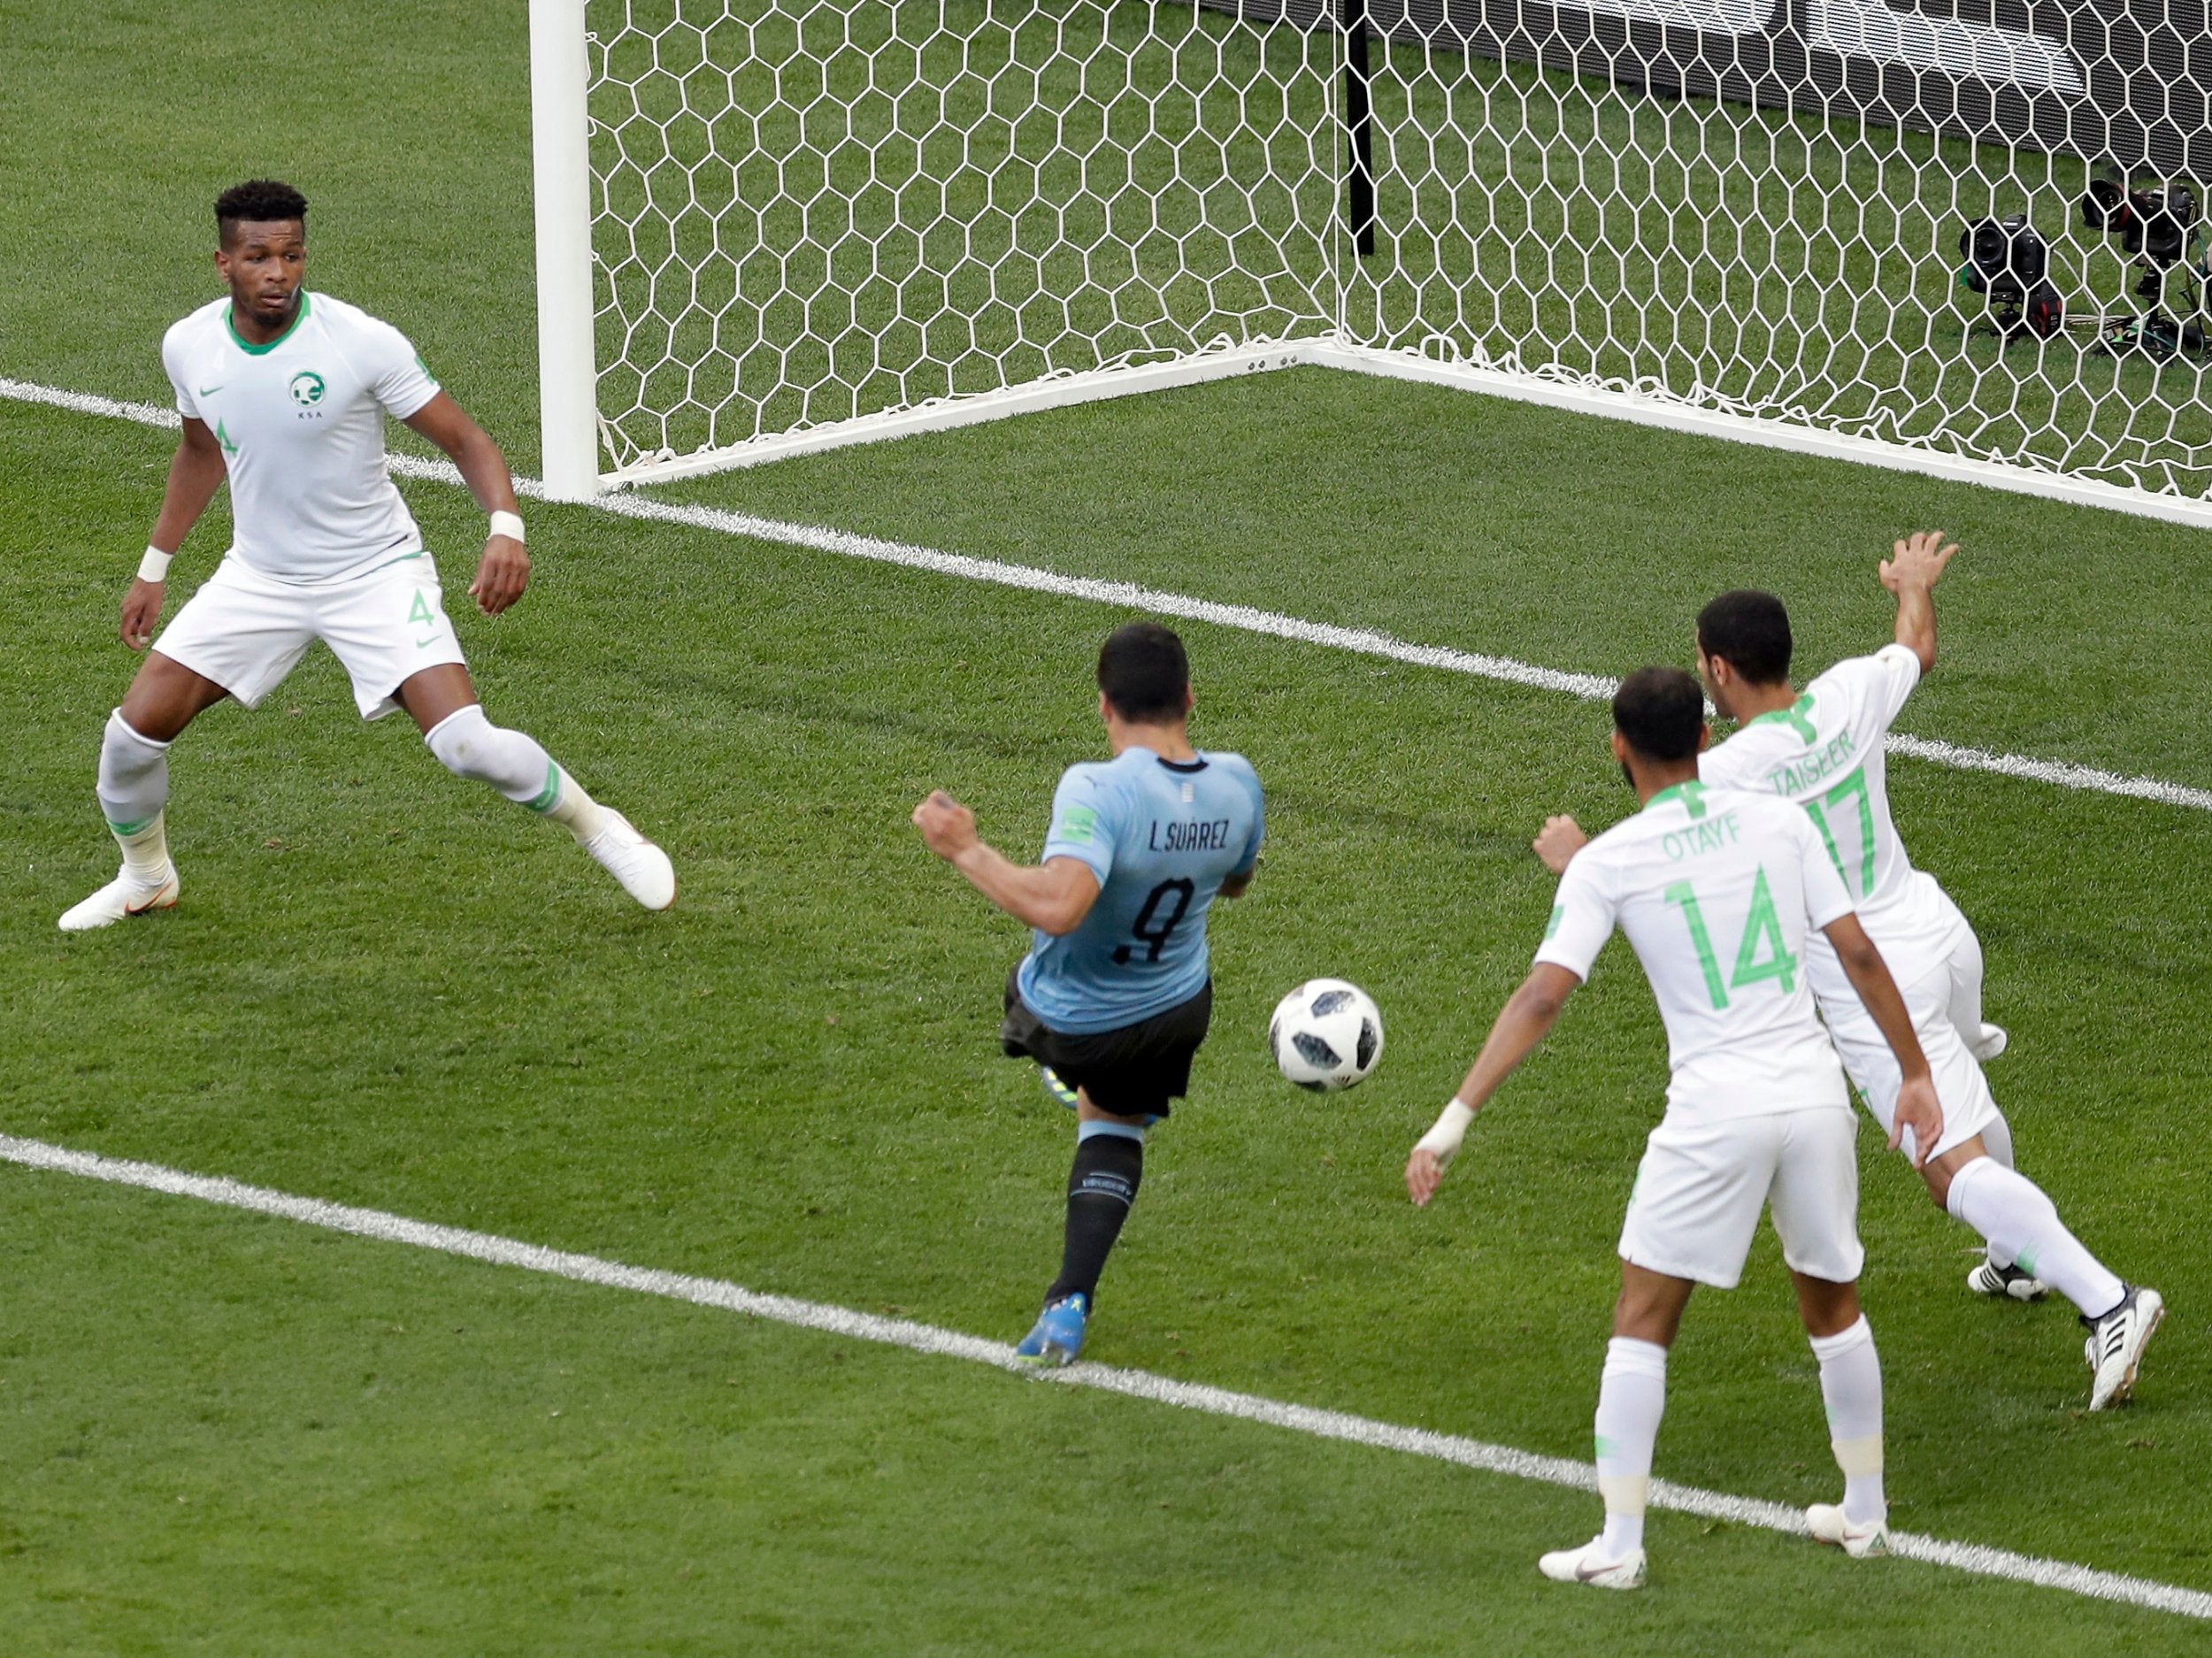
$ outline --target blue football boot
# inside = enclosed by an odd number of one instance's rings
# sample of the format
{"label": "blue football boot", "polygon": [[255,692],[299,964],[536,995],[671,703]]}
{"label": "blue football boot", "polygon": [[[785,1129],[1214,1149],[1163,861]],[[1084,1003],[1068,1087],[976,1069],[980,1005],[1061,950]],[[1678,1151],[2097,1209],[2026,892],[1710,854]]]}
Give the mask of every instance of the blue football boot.
{"label": "blue football boot", "polygon": [[1071,1111],[1076,1110],[1079,1106],[1078,1090],[1065,1083],[1051,1067],[1040,1065],[1040,1078],[1046,1092],[1055,1101]]}
{"label": "blue football boot", "polygon": [[[1067,1109],[1073,1111],[1079,1109],[1079,1090],[1068,1085],[1051,1067],[1040,1065],[1040,1079],[1049,1098]],[[1144,1125],[1148,1130],[1164,1119],[1159,1113],[1146,1113],[1143,1118]]]}
{"label": "blue football boot", "polygon": [[1045,1308],[1031,1332],[1016,1346],[1017,1359],[1042,1367],[1062,1367],[1076,1362],[1084,1343],[1087,1309],[1087,1299],[1079,1292]]}

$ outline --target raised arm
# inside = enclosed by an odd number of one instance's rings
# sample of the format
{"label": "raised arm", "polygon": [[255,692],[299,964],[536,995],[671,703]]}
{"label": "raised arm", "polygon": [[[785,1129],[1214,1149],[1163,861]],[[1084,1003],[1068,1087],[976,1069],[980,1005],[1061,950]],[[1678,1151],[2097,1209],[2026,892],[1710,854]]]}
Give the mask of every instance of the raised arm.
{"label": "raised arm", "polygon": [[1582,982],[1572,971],[1548,961],[1535,965],[1497,1016],[1484,1045],[1463,1084],[1434,1125],[1412,1150],[1404,1175],[1409,1195],[1417,1205],[1425,1205],[1433,1194],[1470,1123],[1502,1083],[1547,1035],[1562,1011],[1566,997]]}
{"label": "raised arm", "polygon": [[1844,915],[1823,928],[1859,997],[1899,1061],[1903,1078],[1887,1143],[1893,1149],[1899,1146],[1905,1127],[1915,1132],[1914,1167],[1923,1167],[1941,1134],[1942,1115],[1928,1065],[1908,1012],[1885,961],[1855,915]]}
{"label": "raised arm", "polygon": [[144,650],[149,645],[165,599],[166,559],[176,552],[223,482],[227,472],[219,442],[202,420],[184,418],[180,439],[171,464],[157,518],[140,572],[127,591],[121,610],[119,636],[133,650]]}
{"label": "raised arm", "polygon": [[1893,544],[1892,557],[1878,565],[1879,580],[1899,602],[1893,639],[1919,656],[1923,675],[1933,670],[1937,657],[1937,633],[1931,590],[1958,549],[1956,544],[1945,544],[1942,532],[1916,532]]}
{"label": "raised arm", "polygon": [[1039,865],[1017,865],[977,836],[973,813],[941,790],[934,791],[918,806],[911,817],[931,850],[951,864],[990,902],[1024,924],[1056,936],[1073,931],[1084,919],[1099,896],[1099,883],[1092,870],[1077,857],[1056,856]]}
{"label": "raised arm", "polygon": [[498,447],[449,395],[441,390],[404,422],[440,449],[455,463],[477,504],[494,519],[470,592],[485,615],[496,615],[515,603],[526,587],[529,568],[511,472]]}

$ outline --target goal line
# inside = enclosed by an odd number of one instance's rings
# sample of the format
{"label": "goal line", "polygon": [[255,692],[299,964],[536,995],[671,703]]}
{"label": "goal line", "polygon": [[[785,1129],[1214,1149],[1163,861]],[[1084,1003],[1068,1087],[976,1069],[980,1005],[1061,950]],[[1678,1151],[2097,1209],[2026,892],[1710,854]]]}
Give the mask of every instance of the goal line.
{"label": "goal line", "polygon": [[[733,1282],[651,1269],[210,1177],[0,1134],[0,1160],[30,1169],[180,1196],[343,1233],[601,1286],[653,1295],[826,1333],[1008,1370],[1018,1368],[1010,1347],[963,1332],[744,1287]],[[1045,1380],[1594,1493],[1595,1467],[1584,1462],[1086,1361],[1064,1370],[1037,1373]],[[2212,1593],[1995,1547],[1892,1531],[1892,1554],[1929,1564],[2200,1620],[2212,1620]],[[1792,1535],[1806,1535],[1802,1511],[1785,1504],[1654,1480],[1648,1496],[1652,1507]]]}

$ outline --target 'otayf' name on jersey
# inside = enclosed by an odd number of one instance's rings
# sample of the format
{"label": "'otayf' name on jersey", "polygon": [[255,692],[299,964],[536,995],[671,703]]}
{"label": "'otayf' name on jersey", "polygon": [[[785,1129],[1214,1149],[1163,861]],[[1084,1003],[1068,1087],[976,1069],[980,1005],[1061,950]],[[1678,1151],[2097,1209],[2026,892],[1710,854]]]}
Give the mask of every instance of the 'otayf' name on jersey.
{"label": "'otayf' name on jersey", "polygon": [[1253,871],[1263,834],[1263,796],[1254,769],[1238,754],[1203,754],[1191,762],[1171,762],[1143,748],[1130,748],[1112,761],[1070,766],[1057,788],[1043,858],[1074,857],[1087,865],[1101,883],[1099,896],[1079,926],[1059,938],[1038,931],[1018,977],[1021,997],[1049,1028],[1071,1034],[1094,1034],[1148,1019],[1188,1000],[1204,987],[1210,969],[1205,923],[1211,902],[1225,881]]}
{"label": "'otayf' name on jersey", "polygon": [[[1709,787],[1749,789],[1776,794],[1802,806],[1856,902],[1862,922],[1901,976],[1924,956],[1940,955],[1959,922],[1933,879],[1913,868],[1892,819],[1886,790],[1885,741],[1890,726],[1917,683],[1922,670],[1916,652],[1894,643],[1869,656],[1847,659],[1812,680],[1792,709],[1756,718],[1701,757],[1701,778]],[[1820,994],[1851,994],[1823,940],[1815,942]]]}
{"label": "'otayf' name on jersey", "polygon": [[1547,936],[1534,959],[1563,966],[1584,979],[1616,924],[1626,934],[1651,983],[1670,1040],[1669,1116],[1703,1122],[1847,1103],[1843,1075],[1801,968],[1809,933],[1852,912],[1852,901],[1805,813],[1770,794],[1715,789],[1693,781],[1659,793],[1635,816],[1595,838],[1577,854],[1560,883]]}
{"label": "'otayf' name on jersey", "polygon": [[297,583],[343,580],[422,547],[420,533],[385,468],[384,416],[408,418],[436,396],[439,387],[400,331],[341,301],[303,291],[293,326],[268,345],[248,344],[234,331],[229,298],[212,302],[170,327],[161,353],[180,414],[203,421],[215,435],[227,469],[234,526],[232,555],[265,577]]}

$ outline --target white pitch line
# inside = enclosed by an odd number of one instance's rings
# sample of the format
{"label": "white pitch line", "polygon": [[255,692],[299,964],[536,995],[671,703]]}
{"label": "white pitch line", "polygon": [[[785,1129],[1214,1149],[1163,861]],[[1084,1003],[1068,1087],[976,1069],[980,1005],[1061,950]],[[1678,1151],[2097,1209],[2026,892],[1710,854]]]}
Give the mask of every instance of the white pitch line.
{"label": "white pitch line", "polygon": [[[1586,1492],[1597,1486],[1593,1465],[1455,1436],[1087,1362],[1057,1371],[1029,1372],[1003,1344],[941,1328],[744,1288],[735,1283],[622,1264],[609,1260],[132,1161],[119,1160],[20,1138],[0,1136],[0,1159],[27,1167],[194,1199],[352,1235],[749,1316],[822,1332],[1036,1375],[1057,1382]],[[2212,1593],[1989,1547],[1893,1531],[1892,1551],[1903,1557],[1986,1576],[2199,1619],[2212,1620]],[[1806,1533],[1801,1510],[1786,1505],[1653,1480],[1648,1495],[1652,1506],[1793,1535]]]}
{"label": "white pitch line", "polygon": [[[628,494],[611,494],[588,504],[593,510],[640,521],[667,523],[859,559],[1178,618],[1589,700],[1609,700],[1618,681],[1452,648],[1417,644],[1376,630],[1340,626],[1116,580],[1086,578],[845,532],[698,505],[672,503]],[[1891,753],[1955,769],[1985,771],[2066,788],[2139,799],[2200,810],[2212,810],[2212,790],[2064,762],[2000,753],[1893,732],[1886,745]],[[180,423],[175,411],[0,377],[0,397],[172,430]],[[393,454],[389,469],[409,479],[458,485],[463,481],[451,463]],[[541,482],[518,475],[518,494],[542,499]]]}

